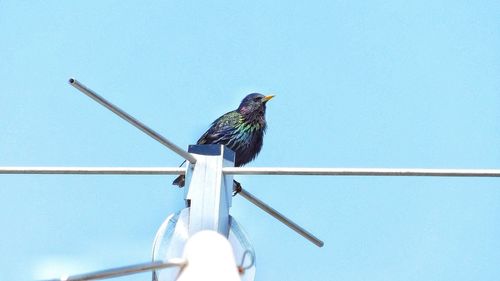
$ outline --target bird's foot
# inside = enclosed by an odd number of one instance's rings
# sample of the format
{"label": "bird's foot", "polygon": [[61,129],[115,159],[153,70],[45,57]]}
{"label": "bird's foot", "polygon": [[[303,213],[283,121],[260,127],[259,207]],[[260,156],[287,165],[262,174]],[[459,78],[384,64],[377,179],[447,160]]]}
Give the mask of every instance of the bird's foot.
{"label": "bird's foot", "polygon": [[178,176],[173,182],[172,185],[176,185],[180,188],[184,187],[185,183],[185,176],[183,175]]}
{"label": "bird's foot", "polygon": [[238,193],[242,191],[242,187],[240,183],[238,181],[234,180],[233,181],[233,194],[232,192],[233,197],[237,195]]}

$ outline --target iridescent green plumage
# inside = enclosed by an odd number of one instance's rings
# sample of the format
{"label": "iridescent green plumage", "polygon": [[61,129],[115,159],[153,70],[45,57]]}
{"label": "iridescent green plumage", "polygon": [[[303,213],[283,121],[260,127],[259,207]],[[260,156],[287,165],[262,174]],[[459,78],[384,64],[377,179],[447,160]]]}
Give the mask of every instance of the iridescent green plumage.
{"label": "iridescent green plumage", "polygon": [[[209,129],[198,140],[197,144],[222,144],[234,151],[236,155],[235,166],[237,167],[242,166],[253,160],[261,150],[263,142],[263,138],[266,128],[266,122],[265,118],[266,104],[273,96],[266,96],[256,93],[245,96],[237,110],[226,113],[214,121]],[[180,176],[172,183],[180,186],[184,186],[184,177]]]}

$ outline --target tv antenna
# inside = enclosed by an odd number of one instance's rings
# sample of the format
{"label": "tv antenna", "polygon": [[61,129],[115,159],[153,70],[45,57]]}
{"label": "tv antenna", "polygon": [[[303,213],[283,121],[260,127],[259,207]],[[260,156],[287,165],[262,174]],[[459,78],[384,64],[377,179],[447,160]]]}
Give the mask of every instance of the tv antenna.
{"label": "tv antenna", "polygon": [[229,213],[232,202],[232,192],[236,188],[237,193],[299,234],[318,247],[322,247],[324,242],[240,186],[233,184],[233,175],[297,175],[330,176],[415,176],[438,177],[500,177],[500,169],[424,169],[402,168],[301,168],[279,167],[234,167],[234,153],[221,145],[191,145],[187,152],[121,109],[108,101],[75,79],[70,77],[69,84],[113,112],[120,117],[182,157],[187,161],[187,167],[0,167],[0,174],[51,174],[118,175],[186,175],[185,195],[186,207],[178,212],[170,215],[159,228],[153,243],[153,257],[152,262],[137,264],[70,276],[65,276],[49,281],[83,281],[110,278],[143,272],[153,271],[153,281],[225,280],[255,280],[255,253],[246,235],[236,221]]}

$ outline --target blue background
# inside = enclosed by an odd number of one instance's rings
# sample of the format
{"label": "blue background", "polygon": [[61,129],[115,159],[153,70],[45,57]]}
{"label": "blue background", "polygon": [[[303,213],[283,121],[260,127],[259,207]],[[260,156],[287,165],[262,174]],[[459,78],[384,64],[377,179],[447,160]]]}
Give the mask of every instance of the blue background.
{"label": "blue background", "polygon": [[[195,142],[215,118],[235,108],[246,94],[254,91],[278,96],[267,104],[268,130],[260,156],[249,166],[344,167],[498,168],[500,164],[500,1],[165,1],[17,1],[0,1],[0,133],[0,166],[177,166],[182,159],[66,84],[72,75],[183,148]],[[500,180],[483,178],[241,176],[237,177],[248,190],[324,240],[325,248],[317,248],[240,197],[235,197],[232,213],[248,232],[257,253],[257,280],[500,280]],[[167,215],[183,207],[182,192],[170,185],[174,176],[112,176],[0,175],[0,280],[26,280],[46,278],[148,261],[154,233]],[[149,274],[126,277],[120,280],[148,280]]]}

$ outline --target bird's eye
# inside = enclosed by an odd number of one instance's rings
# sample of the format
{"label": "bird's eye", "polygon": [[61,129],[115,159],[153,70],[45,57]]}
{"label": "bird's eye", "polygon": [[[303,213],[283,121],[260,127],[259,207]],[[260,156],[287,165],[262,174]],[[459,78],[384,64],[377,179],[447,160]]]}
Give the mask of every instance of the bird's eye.
{"label": "bird's eye", "polygon": [[261,99],[258,97],[257,97],[253,98],[254,103],[255,102],[257,102]]}

